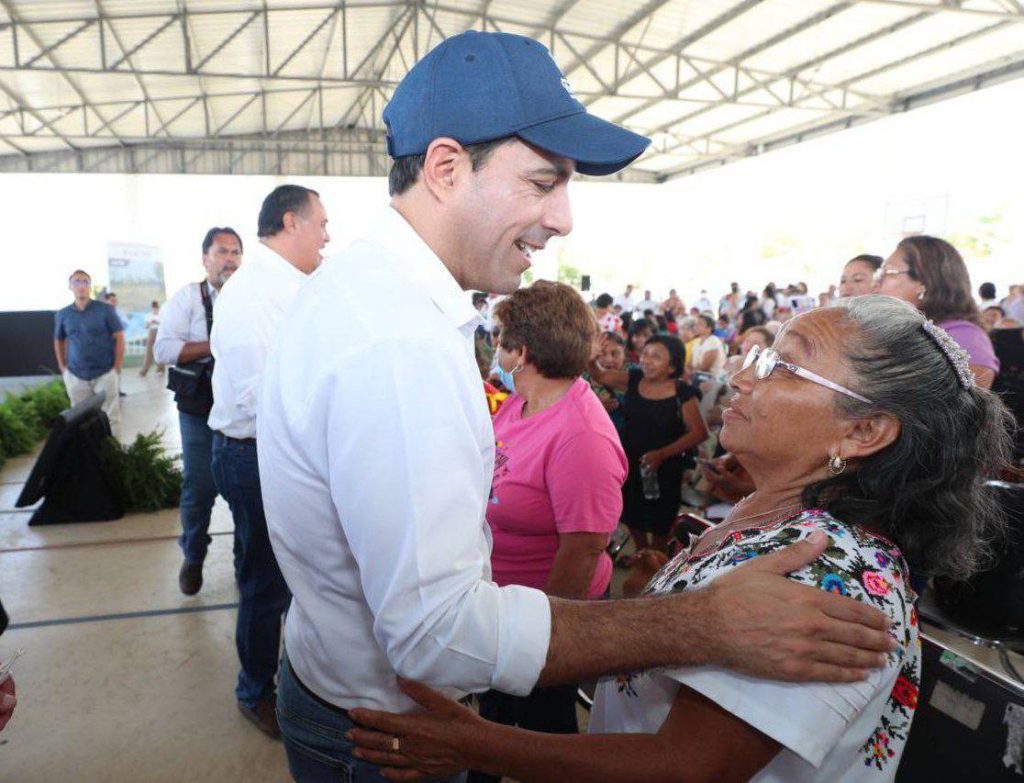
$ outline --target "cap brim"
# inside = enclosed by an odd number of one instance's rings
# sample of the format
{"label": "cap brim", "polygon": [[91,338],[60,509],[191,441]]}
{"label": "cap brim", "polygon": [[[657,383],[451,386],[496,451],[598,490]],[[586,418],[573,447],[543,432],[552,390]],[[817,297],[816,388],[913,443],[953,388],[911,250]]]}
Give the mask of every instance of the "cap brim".
{"label": "cap brim", "polygon": [[598,176],[612,174],[624,168],[637,158],[651,144],[649,139],[612,123],[584,112],[539,124],[517,131],[515,135],[543,150],[576,161],[576,171],[585,175]]}

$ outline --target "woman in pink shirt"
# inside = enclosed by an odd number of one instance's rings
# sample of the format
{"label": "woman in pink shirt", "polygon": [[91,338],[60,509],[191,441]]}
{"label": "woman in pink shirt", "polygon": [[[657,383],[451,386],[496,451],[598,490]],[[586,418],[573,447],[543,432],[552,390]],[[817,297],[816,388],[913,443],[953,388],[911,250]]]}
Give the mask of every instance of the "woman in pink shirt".
{"label": "woman in pink shirt", "polygon": [[[622,511],[621,487],[627,474],[627,463],[614,426],[589,384],[580,377],[588,365],[598,332],[593,314],[578,294],[568,285],[540,281],[503,299],[493,313],[502,326],[497,369],[504,385],[514,392],[493,419],[496,442],[495,470],[487,518],[493,535],[492,568],[494,581],[501,586],[512,584],[530,586],[563,598],[599,598],[607,592],[613,565],[604,551]],[[576,732],[575,685],[537,689],[522,699],[492,691],[481,696],[481,714],[494,721],[540,731],[567,733]],[[473,773],[469,781],[499,780]]]}

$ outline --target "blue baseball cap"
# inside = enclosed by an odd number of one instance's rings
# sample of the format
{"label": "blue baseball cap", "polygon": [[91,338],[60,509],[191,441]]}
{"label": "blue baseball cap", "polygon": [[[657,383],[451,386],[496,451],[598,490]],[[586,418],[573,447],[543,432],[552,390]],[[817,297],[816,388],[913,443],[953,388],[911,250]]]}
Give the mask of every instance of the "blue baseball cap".
{"label": "blue baseball cap", "polygon": [[588,113],[574,95],[547,48],[535,40],[514,34],[468,31],[446,39],[422,58],[403,78],[384,111],[389,155],[394,158],[423,154],[434,139],[449,136],[465,146],[515,136],[547,152],[573,160],[579,173],[596,176],[611,174],[627,166],[645,150],[651,140]]}

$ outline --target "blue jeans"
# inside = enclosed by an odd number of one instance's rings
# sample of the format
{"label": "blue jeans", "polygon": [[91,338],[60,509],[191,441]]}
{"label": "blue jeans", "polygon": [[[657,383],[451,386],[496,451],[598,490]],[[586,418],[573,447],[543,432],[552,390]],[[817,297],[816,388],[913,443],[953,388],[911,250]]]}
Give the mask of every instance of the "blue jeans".
{"label": "blue jeans", "polygon": [[206,556],[211,539],[208,533],[211,513],[217,494],[211,468],[213,433],[204,418],[178,411],[182,445],[183,479],[180,503],[182,534],[179,541],[185,560],[191,563],[202,563]]}
{"label": "blue jeans", "polygon": [[240,597],[236,628],[236,645],[241,666],[236,691],[238,701],[250,707],[272,694],[280,650],[282,616],[289,604],[291,596],[272,551],[262,501],[258,469],[256,443],[227,438],[216,432],[213,437],[212,472],[218,491],[228,501],[235,524],[235,535],[238,546],[238,584]]}
{"label": "blue jeans", "polygon": [[[300,685],[285,656],[281,660],[277,708],[278,721],[287,754],[290,772],[297,783],[379,783],[387,780],[380,774],[378,766],[353,758],[351,753],[355,746],[345,738],[345,732],[355,725],[345,714],[318,701]],[[449,783],[460,783],[465,780],[465,772],[448,778]]]}

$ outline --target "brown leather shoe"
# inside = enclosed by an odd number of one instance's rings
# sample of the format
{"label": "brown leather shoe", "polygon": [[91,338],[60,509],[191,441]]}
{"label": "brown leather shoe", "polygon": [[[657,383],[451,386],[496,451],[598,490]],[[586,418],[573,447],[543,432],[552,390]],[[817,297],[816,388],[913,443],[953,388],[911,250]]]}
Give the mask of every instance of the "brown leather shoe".
{"label": "brown leather shoe", "polygon": [[182,593],[188,596],[196,595],[200,590],[203,582],[203,577],[202,570],[203,566],[202,562],[192,563],[184,561],[179,572],[179,586]]}
{"label": "brown leather shoe", "polygon": [[281,736],[276,715],[276,694],[271,692],[271,695],[257,702],[256,707],[249,707],[238,701],[238,710],[263,733],[276,740],[280,740]]}

